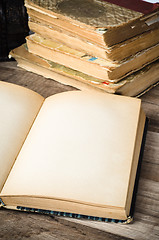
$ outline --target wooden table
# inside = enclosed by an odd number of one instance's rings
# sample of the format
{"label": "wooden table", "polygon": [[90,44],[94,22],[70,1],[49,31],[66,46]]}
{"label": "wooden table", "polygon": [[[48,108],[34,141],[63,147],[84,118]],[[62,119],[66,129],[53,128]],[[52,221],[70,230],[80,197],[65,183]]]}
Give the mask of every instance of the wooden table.
{"label": "wooden table", "polygon": [[[21,212],[2,209],[0,211],[0,239],[18,240],[32,239],[37,240],[41,239],[50,240],[57,239],[62,240],[73,239],[83,240],[87,239],[94,240],[100,240],[104,239],[115,240],[133,239],[148,240],[155,240],[159,239],[159,86],[157,86],[141,97],[144,110],[150,120],[148,128],[143,160],[141,167],[141,173],[139,181],[139,185],[136,202],[136,206],[133,223],[125,225],[112,223],[105,223],[94,221],[82,220],[60,217],[55,217],[31,213]],[[0,62],[0,80],[13,83],[27,87],[39,93],[45,97],[63,91],[73,90],[74,88],[56,82],[26,71],[17,67],[15,62]]]}

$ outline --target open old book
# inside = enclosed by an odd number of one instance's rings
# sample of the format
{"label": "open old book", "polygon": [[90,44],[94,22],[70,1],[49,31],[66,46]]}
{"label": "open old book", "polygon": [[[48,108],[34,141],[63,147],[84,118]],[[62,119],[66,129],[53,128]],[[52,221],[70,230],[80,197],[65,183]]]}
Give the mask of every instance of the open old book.
{"label": "open old book", "polygon": [[28,208],[55,211],[107,218],[125,220],[129,215],[140,150],[143,134],[145,122],[145,116],[141,108],[141,99],[113,95],[105,93],[92,93],[81,91],[75,91],[62,93],[54,95],[45,99],[36,93],[28,89],[12,84],[0,82],[0,130],[1,134],[0,147],[0,197],[2,205],[7,208],[19,208],[24,207]]}

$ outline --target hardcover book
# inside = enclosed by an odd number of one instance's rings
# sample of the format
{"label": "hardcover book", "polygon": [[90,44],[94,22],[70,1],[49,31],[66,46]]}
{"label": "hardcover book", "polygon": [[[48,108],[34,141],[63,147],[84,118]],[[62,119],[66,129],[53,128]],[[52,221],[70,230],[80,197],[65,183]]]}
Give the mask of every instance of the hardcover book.
{"label": "hardcover book", "polygon": [[125,60],[118,63],[108,60],[88,55],[83,52],[70,48],[58,42],[53,41],[40,36],[36,34],[34,34],[27,37],[26,39],[29,52],[30,52],[44,58],[57,63],[89,75],[93,77],[101,79],[103,81],[113,82],[117,82],[121,79],[140,69],[154,61],[159,58],[159,43],[132,56]]}
{"label": "hardcover book", "polygon": [[57,29],[60,27],[62,31],[66,31],[75,36],[96,44],[100,46],[104,46],[109,47],[143,33],[149,31],[159,28],[159,21],[158,17],[159,11],[159,4],[153,4],[149,3],[140,0],[120,1],[112,0],[108,1],[100,0],[53,0],[52,1],[46,0],[26,0],[25,2],[29,16],[33,19],[35,19],[46,23]]}
{"label": "hardcover book", "polygon": [[31,30],[39,35],[52,40],[56,41],[69,47],[80,51],[83,52],[88,55],[92,55],[101,58],[114,61],[119,63],[120,61],[138,53],[143,50],[153,46],[154,45],[156,45],[159,41],[159,28],[155,29],[151,31],[148,31],[126,40],[111,47],[101,46],[85,39],[86,38],[79,38],[76,34],[76,36],[67,31],[65,31],[59,27],[51,26],[53,25],[49,24],[44,20],[40,20],[39,18],[35,18],[35,19],[30,16],[29,21],[29,26]]}
{"label": "hardcover book", "polygon": [[0,111],[1,115],[0,124],[1,139],[0,150],[0,196],[2,205],[7,208],[24,209],[39,209],[79,214],[104,218],[111,218],[115,219],[126,220],[129,216],[138,162],[145,123],[145,115],[141,107],[141,99],[119,96],[103,93],[89,93],[86,91],[75,91],[62,93],[51,96],[45,99],[41,96],[34,92],[25,88],[12,84],[0,82]]}

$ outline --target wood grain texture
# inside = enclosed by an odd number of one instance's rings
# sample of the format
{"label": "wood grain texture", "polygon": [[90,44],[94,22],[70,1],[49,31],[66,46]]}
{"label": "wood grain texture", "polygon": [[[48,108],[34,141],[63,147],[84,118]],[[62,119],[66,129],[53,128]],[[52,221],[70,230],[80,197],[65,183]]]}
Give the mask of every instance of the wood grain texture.
{"label": "wood grain texture", "polygon": [[[135,212],[134,217],[134,223],[126,225],[121,224],[105,223],[95,221],[81,220],[59,217],[54,217],[37,214],[0,209],[0,239],[8,240],[11,239],[32,239],[30,240],[44,239],[48,240],[53,239],[76,239],[81,240],[85,239],[114,240],[136,239],[145,240],[155,240],[159,239],[159,85],[141,97],[142,101],[142,105],[145,112],[149,119],[148,129],[143,159],[141,167],[141,173],[139,181],[139,186],[137,195]],[[74,90],[74,88],[69,86],[63,85],[50,79],[45,79],[45,78],[16,67],[16,62],[6,62],[4,63],[0,63],[0,80],[17,84],[31,89],[46,97],[56,93],[70,90]]]}

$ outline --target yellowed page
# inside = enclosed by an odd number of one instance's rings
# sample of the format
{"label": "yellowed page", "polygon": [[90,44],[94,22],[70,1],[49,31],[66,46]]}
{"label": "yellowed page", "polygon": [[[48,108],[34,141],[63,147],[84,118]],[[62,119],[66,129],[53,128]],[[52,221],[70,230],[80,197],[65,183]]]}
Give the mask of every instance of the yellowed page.
{"label": "yellowed page", "polygon": [[36,116],[43,102],[43,97],[34,92],[30,90],[10,83],[0,82],[0,192],[8,175],[10,170],[21,147]]}
{"label": "yellowed page", "polygon": [[141,103],[139,99],[117,96],[103,93],[95,94],[86,92],[74,91],[55,95],[46,99],[23,147],[22,150],[2,191],[2,196],[7,195],[26,195],[51,197],[57,199],[63,199],[95,204],[99,205],[119,207],[125,207],[133,154],[139,115]]}

